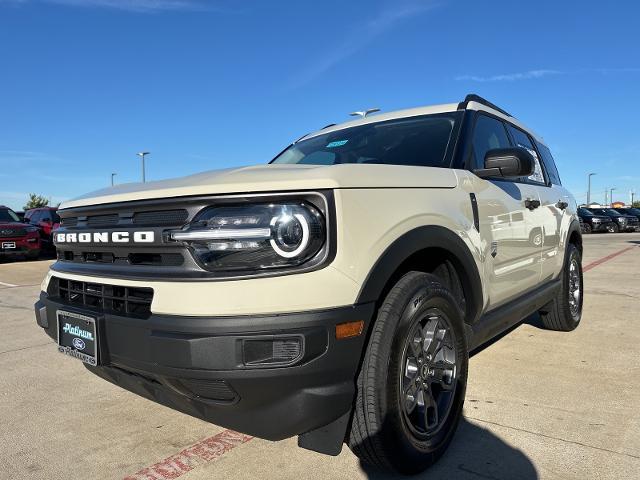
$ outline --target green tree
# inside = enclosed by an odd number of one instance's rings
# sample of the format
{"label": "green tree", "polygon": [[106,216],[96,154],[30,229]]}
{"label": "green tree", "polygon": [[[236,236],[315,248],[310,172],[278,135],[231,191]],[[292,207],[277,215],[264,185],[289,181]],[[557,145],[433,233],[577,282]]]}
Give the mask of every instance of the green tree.
{"label": "green tree", "polygon": [[28,202],[26,204],[23,208],[25,211],[30,209],[44,207],[48,205],[49,199],[43,196],[38,195],[34,193],[30,193]]}
{"label": "green tree", "polygon": [[634,201],[632,206],[635,208],[640,208],[640,201]]}

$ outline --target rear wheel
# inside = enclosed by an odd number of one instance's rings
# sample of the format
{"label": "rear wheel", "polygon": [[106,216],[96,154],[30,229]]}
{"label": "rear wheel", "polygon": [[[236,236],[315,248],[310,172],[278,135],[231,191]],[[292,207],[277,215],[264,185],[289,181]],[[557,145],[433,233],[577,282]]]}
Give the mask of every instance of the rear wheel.
{"label": "rear wheel", "polygon": [[419,272],[409,272],[400,279],[387,296],[377,315],[357,383],[357,397],[348,440],[349,447],[364,462],[383,468],[406,474],[415,474],[432,465],[448,447],[460,419],[466,387],[468,356],[463,327],[462,314],[451,293],[435,276]]}
{"label": "rear wheel", "polygon": [[555,299],[543,308],[540,312],[541,318],[545,328],[553,330],[564,331],[570,331],[575,329],[579,325],[581,318],[583,302],[583,277],[580,252],[574,244],[569,244],[566,255],[564,270],[562,276],[560,289]]}

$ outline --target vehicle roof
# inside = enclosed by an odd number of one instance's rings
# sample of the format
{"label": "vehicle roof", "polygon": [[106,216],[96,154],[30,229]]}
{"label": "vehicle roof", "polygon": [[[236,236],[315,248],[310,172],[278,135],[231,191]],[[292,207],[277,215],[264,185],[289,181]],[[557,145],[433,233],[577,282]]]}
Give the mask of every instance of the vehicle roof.
{"label": "vehicle roof", "polygon": [[433,114],[446,113],[465,110],[484,111],[498,117],[515,125],[529,133],[538,143],[545,144],[544,140],[540,136],[503,110],[480,97],[471,93],[466,97],[465,101],[458,103],[452,103],[418,107],[368,115],[364,117],[349,121],[329,126],[301,137],[295,143],[321,135],[349,128],[391,120]]}

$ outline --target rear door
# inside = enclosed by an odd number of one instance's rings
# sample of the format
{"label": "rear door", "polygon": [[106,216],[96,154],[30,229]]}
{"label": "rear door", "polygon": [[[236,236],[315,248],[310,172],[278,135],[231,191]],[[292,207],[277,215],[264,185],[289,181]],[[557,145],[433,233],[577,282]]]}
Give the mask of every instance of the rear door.
{"label": "rear door", "polygon": [[545,236],[546,245],[543,250],[542,281],[546,281],[557,277],[563,269],[564,263],[564,256],[569,228],[577,212],[577,207],[569,191],[562,186],[554,159],[548,147],[542,143],[534,140],[545,175],[545,185],[539,187],[542,206],[547,217],[545,228],[556,228],[556,234]]}
{"label": "rear door", "polygon": [[[509,180],[501,178],[485,179],[472,175],[473,183],[471,187],[476,196],[480,223],[480,233],[483,243],[484,261],[484,278],[488,279],[488,309],[496,307],[536,287],[540,279],[542,239],[537,211],[526,208],[527,200],[540,200],[536,186],[519,180]],[[471,165],[475,168],[483,168],[486,151],[496,148],[511,147],[512,142],[501,119],[478,112],[472,137],[472,154]]]}

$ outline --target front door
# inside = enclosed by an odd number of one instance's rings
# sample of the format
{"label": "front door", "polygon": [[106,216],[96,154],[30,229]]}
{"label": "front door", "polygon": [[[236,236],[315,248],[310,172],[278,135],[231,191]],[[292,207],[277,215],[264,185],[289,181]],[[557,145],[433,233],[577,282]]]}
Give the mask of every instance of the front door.
{"label": "front door", "polygon": [[[501,179],[482,179],[472,174],[470,188],[476,195],[480,225],[479,231],[483,242],[484,274],[488,282],[488,309],[493,308],[510,300],[528,289],[533,289],[539,284],[541,273],[541,257],[543,238],[540,208],[534,208],[540,201],[537,187],[526,182]],[[476,120],[473,136],[473,163],[476,169],[482,167],[486,151],[496,148],[504,148],[513,146],[504,124],[501,120],[479,113]]]}

